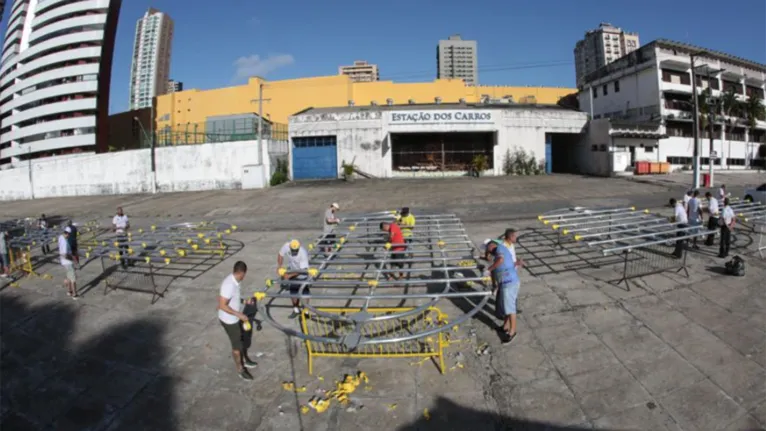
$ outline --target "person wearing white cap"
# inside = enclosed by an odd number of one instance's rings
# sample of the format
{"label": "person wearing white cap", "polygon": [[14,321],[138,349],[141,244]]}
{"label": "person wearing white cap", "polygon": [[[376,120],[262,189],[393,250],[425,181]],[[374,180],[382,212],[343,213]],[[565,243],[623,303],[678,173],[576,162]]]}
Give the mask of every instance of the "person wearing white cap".
{"label": "person wearing white cap", "polygon": [[335,242],[335,235],[333,232],[335,227],[341,220],[336,215],[336,213],[340,208],[338,203],[332,203],[329,208],[325,211],[323,219],[323,230],[324,240],[320,243],[324,245],[324,250],[327,254],[332,251],[332,247]]}
{"label": "person wearing white cap", "polygon": [[[307,250],[302,246],[298,240],[294,239],[282,245],[277,257],[277,261],[278,273],[283,280],[306,280],[308,275],[304,272],[309,269],[309,256]],[[300,299],[292,297],[293,311],[290,316],[291,319],[300,315]],[[283,287],[289,288],[291,294],[296,295],[300,293],[300,284],[286,283],[288,285]],[[310,289],[307,287],[303,289],[303,294],[310,294]],[[287,259],[287,267],[282,266]]]}
{"label": "person wearing white cap", "polygon": [[68,239],[71,233],[71,229],[67,226],[62,234],[58,237],[58,246],[60,258],[60,262],[65,271],[64,285],[67,290],[67,295],[77,300],[76,281],[76,276],[73,261],[71,248]]}

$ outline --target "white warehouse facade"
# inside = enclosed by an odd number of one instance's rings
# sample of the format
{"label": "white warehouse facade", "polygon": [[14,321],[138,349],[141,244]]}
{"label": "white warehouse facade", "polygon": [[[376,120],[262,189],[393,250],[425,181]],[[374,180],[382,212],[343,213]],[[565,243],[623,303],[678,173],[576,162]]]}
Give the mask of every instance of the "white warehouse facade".
{"label": "white warehouse facade", "polygon": [[15,0],[11,8],[0,63],[0,166],[17,163],[28,158],[105,150],[108,137],[108,104],[114,42],[121,0]]}
{"label": "white warehouse facade", "polygon": [[[616,172],[631,170],[636,161],[669,162],[673,169],[685,169],[692,165],[694,153],[693,136],[693,98],[691,77],[692,55],[694,59],[698,95],[709,89],[711,99],[722,104],[728,92],[737,102],[732,109],[714,108],[712,155],[713,162],[717,169],[742,169],[748,167],[764,167],[764,161],[759,156],[759,147],[766,142],[766,119],[761,115],[754,119],[754,127],[750,127],[746,104],[759,100],[762,106],[766,89],[766,65],[722,53],[672,41],[659,40],[650,43],[602,68],[586,76],[578,94],[580,110],[590,114],[598,126],[591,129],[590,143],[594,152],[606,147],[611,156],[611,171]],[[710,130],[705,126],[699,133],[701,165],[708,165],[711,159]]]}
{"label": "white warehouse facade", "polygon": [[486,156],[485,175],[503,175],[503,162],[508,154],[523,150],[528,156],[534,156],[547,172],[567,171],[571,159],[566,152],[577,147],[587,123],[587,114],[554,105],[480,104],[436,104],[350,106],[334,108],[310,108],[289,117],[290,152],[290,177],[295,180],[337,178],[341,176],[344,162],[355,166],[363,173],[380,178],[434,176],[460,176],[469,174],[476,156]]}

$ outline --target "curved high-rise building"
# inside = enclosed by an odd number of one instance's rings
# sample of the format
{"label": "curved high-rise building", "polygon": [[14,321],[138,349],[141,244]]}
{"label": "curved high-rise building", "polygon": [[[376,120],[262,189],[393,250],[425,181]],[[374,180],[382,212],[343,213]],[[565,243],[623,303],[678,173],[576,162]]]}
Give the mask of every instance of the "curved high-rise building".
{"label": "curved high-rise building", "polygon": [[32,158],[82,152],[105,151],[107,147],[109,93],[114,43],[121,0],[15,0],[10,8],[10,13],[0,61],[0,166]]}

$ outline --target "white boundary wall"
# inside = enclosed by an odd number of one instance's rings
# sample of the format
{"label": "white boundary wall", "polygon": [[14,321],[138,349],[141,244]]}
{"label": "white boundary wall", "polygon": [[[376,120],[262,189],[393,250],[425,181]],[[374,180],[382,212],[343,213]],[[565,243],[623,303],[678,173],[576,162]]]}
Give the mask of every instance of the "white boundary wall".
{"label": "white boundary wall", "polygon": [[[24,165],[0,171],[0,197],[2,201],[52,197],[152,193],[151,149],[141,149],[121,152],[58,157],[34,160],[31,164],[31,182],[29,167]],[[257,152],[257,141],[239,141],[233,142],[156,148],[156,170],[157,192],[173,192],[227,189],[237,189],[242,187],[244,168],[263,162],[263,183],[267,185],[272,171],[268,148],[279,145],[265,140],[260,161]]]}

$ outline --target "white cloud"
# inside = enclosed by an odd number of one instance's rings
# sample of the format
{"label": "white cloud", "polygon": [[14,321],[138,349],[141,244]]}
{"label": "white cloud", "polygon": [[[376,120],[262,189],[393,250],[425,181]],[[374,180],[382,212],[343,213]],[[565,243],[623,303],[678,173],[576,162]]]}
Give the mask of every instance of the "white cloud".
{"label": "white cloud", "polygon": [[259,76],[264,77],[270,73],[282,67],[292,65],[295,61],[293,56],[288,54],[279,54],[277,55],[271,55],[265,58],[261,58],[261,56],[257,55],[244,56],[237,59],[233,64],[235,67],[234,81],[241,81],[246,80],[250,77],[255,76]]}

